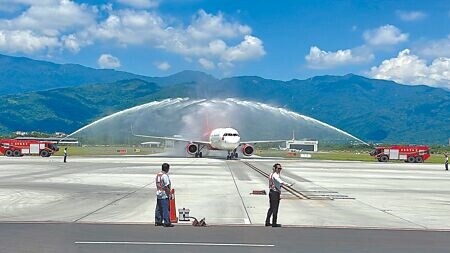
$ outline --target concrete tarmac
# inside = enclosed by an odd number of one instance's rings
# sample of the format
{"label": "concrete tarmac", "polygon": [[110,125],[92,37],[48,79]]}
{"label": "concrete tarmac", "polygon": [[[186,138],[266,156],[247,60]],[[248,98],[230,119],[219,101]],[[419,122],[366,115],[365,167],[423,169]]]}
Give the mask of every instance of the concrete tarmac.
{"label": "concrete tarmac", "polygon": [[63,163],[63,157],[22,157],[18,158],[0,157],[0,222],[30,222],[109,223],[154,223],[155,191],[154,179],[163,162],[171,164],[170,176],[176,192],[176,208],[189,208],[192,216],[205,219],[211,225],[263,225],[268,206],[268,195],[250,194],[256,190],[267,190],[268,180],[246,165],[243,160],[269,173],[274,162],[280,162],[284,168],[281,175],[286,181],[295,183],[294,188],[311,199],[301,200],[285,191],[282,195],[278,222],[289,226],[435,230],[450,230],[450,173],[443,170],[443,166],[431,164],[381,163],[264,159],[248,159],[229,161],[222,159],[194,158],[130,157],[119,157],[68,157],[68,163]]}

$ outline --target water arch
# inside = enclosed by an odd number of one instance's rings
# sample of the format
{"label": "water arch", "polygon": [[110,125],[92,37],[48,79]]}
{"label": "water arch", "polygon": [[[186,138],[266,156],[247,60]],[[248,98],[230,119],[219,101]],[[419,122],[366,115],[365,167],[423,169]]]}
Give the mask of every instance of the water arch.
{"label": "water arch", "polygon": [[205,99],[171,98],[160,101],[156,101],[141,105],[118,112],[98,120],[74,132],[70,136],[79,138],[83,143],[98,144],[129,144],[138,143],[132,134],[132,128],[134,133],[159,136],[167,136],[180,135],[185,138],[204,139],[206,133],[212,129],[220,127],[232,127],[238,130],[243,140],[290,139],[293,130],[297,139],[311,139],[330,142],[364,142],[349,133],[310,117],[291,111],[262,103],[231,98],[225,99]]}

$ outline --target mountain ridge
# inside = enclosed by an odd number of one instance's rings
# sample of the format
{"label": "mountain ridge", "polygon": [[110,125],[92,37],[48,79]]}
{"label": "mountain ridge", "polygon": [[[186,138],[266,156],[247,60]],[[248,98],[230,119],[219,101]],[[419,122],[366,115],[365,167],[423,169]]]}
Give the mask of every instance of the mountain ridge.
{"label": "mountain ridge", "polygon": [[[98,76],[82,77],[81,80],[91,80],[92,83],[74,83],[66,82],[64,87],[47,87],[43,90],[29,90],[25,93],[19,94],[0,95],[0,100],[4,101],[0,106],[0,132],[39,130],[48,132],[55,131],[71,132],[97,119],[115,112],[141,104],[170,97],[221,98],[233,97],[276,105],[317,119],[339,128],[367,141],[417,142],[432,143],[447,143],[450,131],[450,92],[443,89],[420,85],[416,86],[403,85],[392,81],[372,79],[352,74],[341,76],[325,75],[302,80],[294,79],[287,81],[273,80],[255,76],[239,76],[219,79],[203,72],[187,70],[164,77],[145,77],[133,74],[119,77],[124,79],[105,82],[94,80]],[[56,76],[62,76],[66,74],[70,77],[103,70],[90,69],[86,72],[75,70],[73,74],[69,68],[65,68],[69,73],[61,73],[52,68]],[[20,61],[28,62],[22,59],[12,64],[22,69],[28,68],[43,70],[34,66],[21,65]],[[44,75],[50,82],[53,75]],[[5,78],[4,72],[0,71],[0,77]],[[27,73],[34,73],[29,69]],[[12,75],[9,82],[14,79]]]}

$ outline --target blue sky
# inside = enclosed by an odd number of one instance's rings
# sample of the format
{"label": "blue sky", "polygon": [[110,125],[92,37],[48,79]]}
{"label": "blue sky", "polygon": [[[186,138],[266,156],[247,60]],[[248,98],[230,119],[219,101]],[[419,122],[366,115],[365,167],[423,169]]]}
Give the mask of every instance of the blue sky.
{"label": "blue sky", "polygon": [[220,77],[243,75],[256,75],[268,78],[286,80],[295,78],[302,79],[318,75],[341,75],[353,73],[373,78],[392,80],[407,84],[426,84],[432,86],[450,88],[450,1],[353,1],[247,0],[243,1],[221,0],[75,0],[0,0],[0,53],[15,56],[23,56],[60,63],[75,63],[96,68],[109,68],[152,76],[166,76],[186,69],[199,70]]}

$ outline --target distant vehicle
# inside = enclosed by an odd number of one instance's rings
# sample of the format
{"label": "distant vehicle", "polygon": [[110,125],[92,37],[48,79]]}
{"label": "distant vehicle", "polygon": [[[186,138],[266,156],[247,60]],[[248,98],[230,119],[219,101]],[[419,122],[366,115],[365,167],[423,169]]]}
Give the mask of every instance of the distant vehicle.
{"label": "distant vehicle", "polygon": [[59,149],[55,143],[36,140],[29,140],[7,139],[0,139],[0,153],[6,156],[11,157],[19,157],[25,155],[39,155],[43,157],[49,157],[53,154],[59,150]]}
{"label": "distant vehicle", "polygon": [[211,150],[223,150],[228,151],[227,159],[233,159],[238,157],[237,149],[240,147],[244,156],[251,156],[254,151],[254,147],[250,144],[263,143],[268,143],[281,142],[286,140],[269,140],[247,141],[243,142],[240,140],[240,136],[237,130],[232,128],[217,128],[212,130],[209,134],[209,141],[194,140],[190,140],[176,137],[170,137],[152,136],[146,135],[134,134],[134,136],[143,137],[166,140],[176,141],[183,142],[187,143],[186,148],[186,152],[190,155],[197,157],[202,157],[204,151]]}
{"label": "distant vehicle", "polygon": [[380,162],[387,162],[390,160],[403,160],[410,163],[422,163],[430,157],[430,151],[428,146],[416,146],[398,145],[394,145],[390,147],[377,147],[369,154],[375,157]]}

